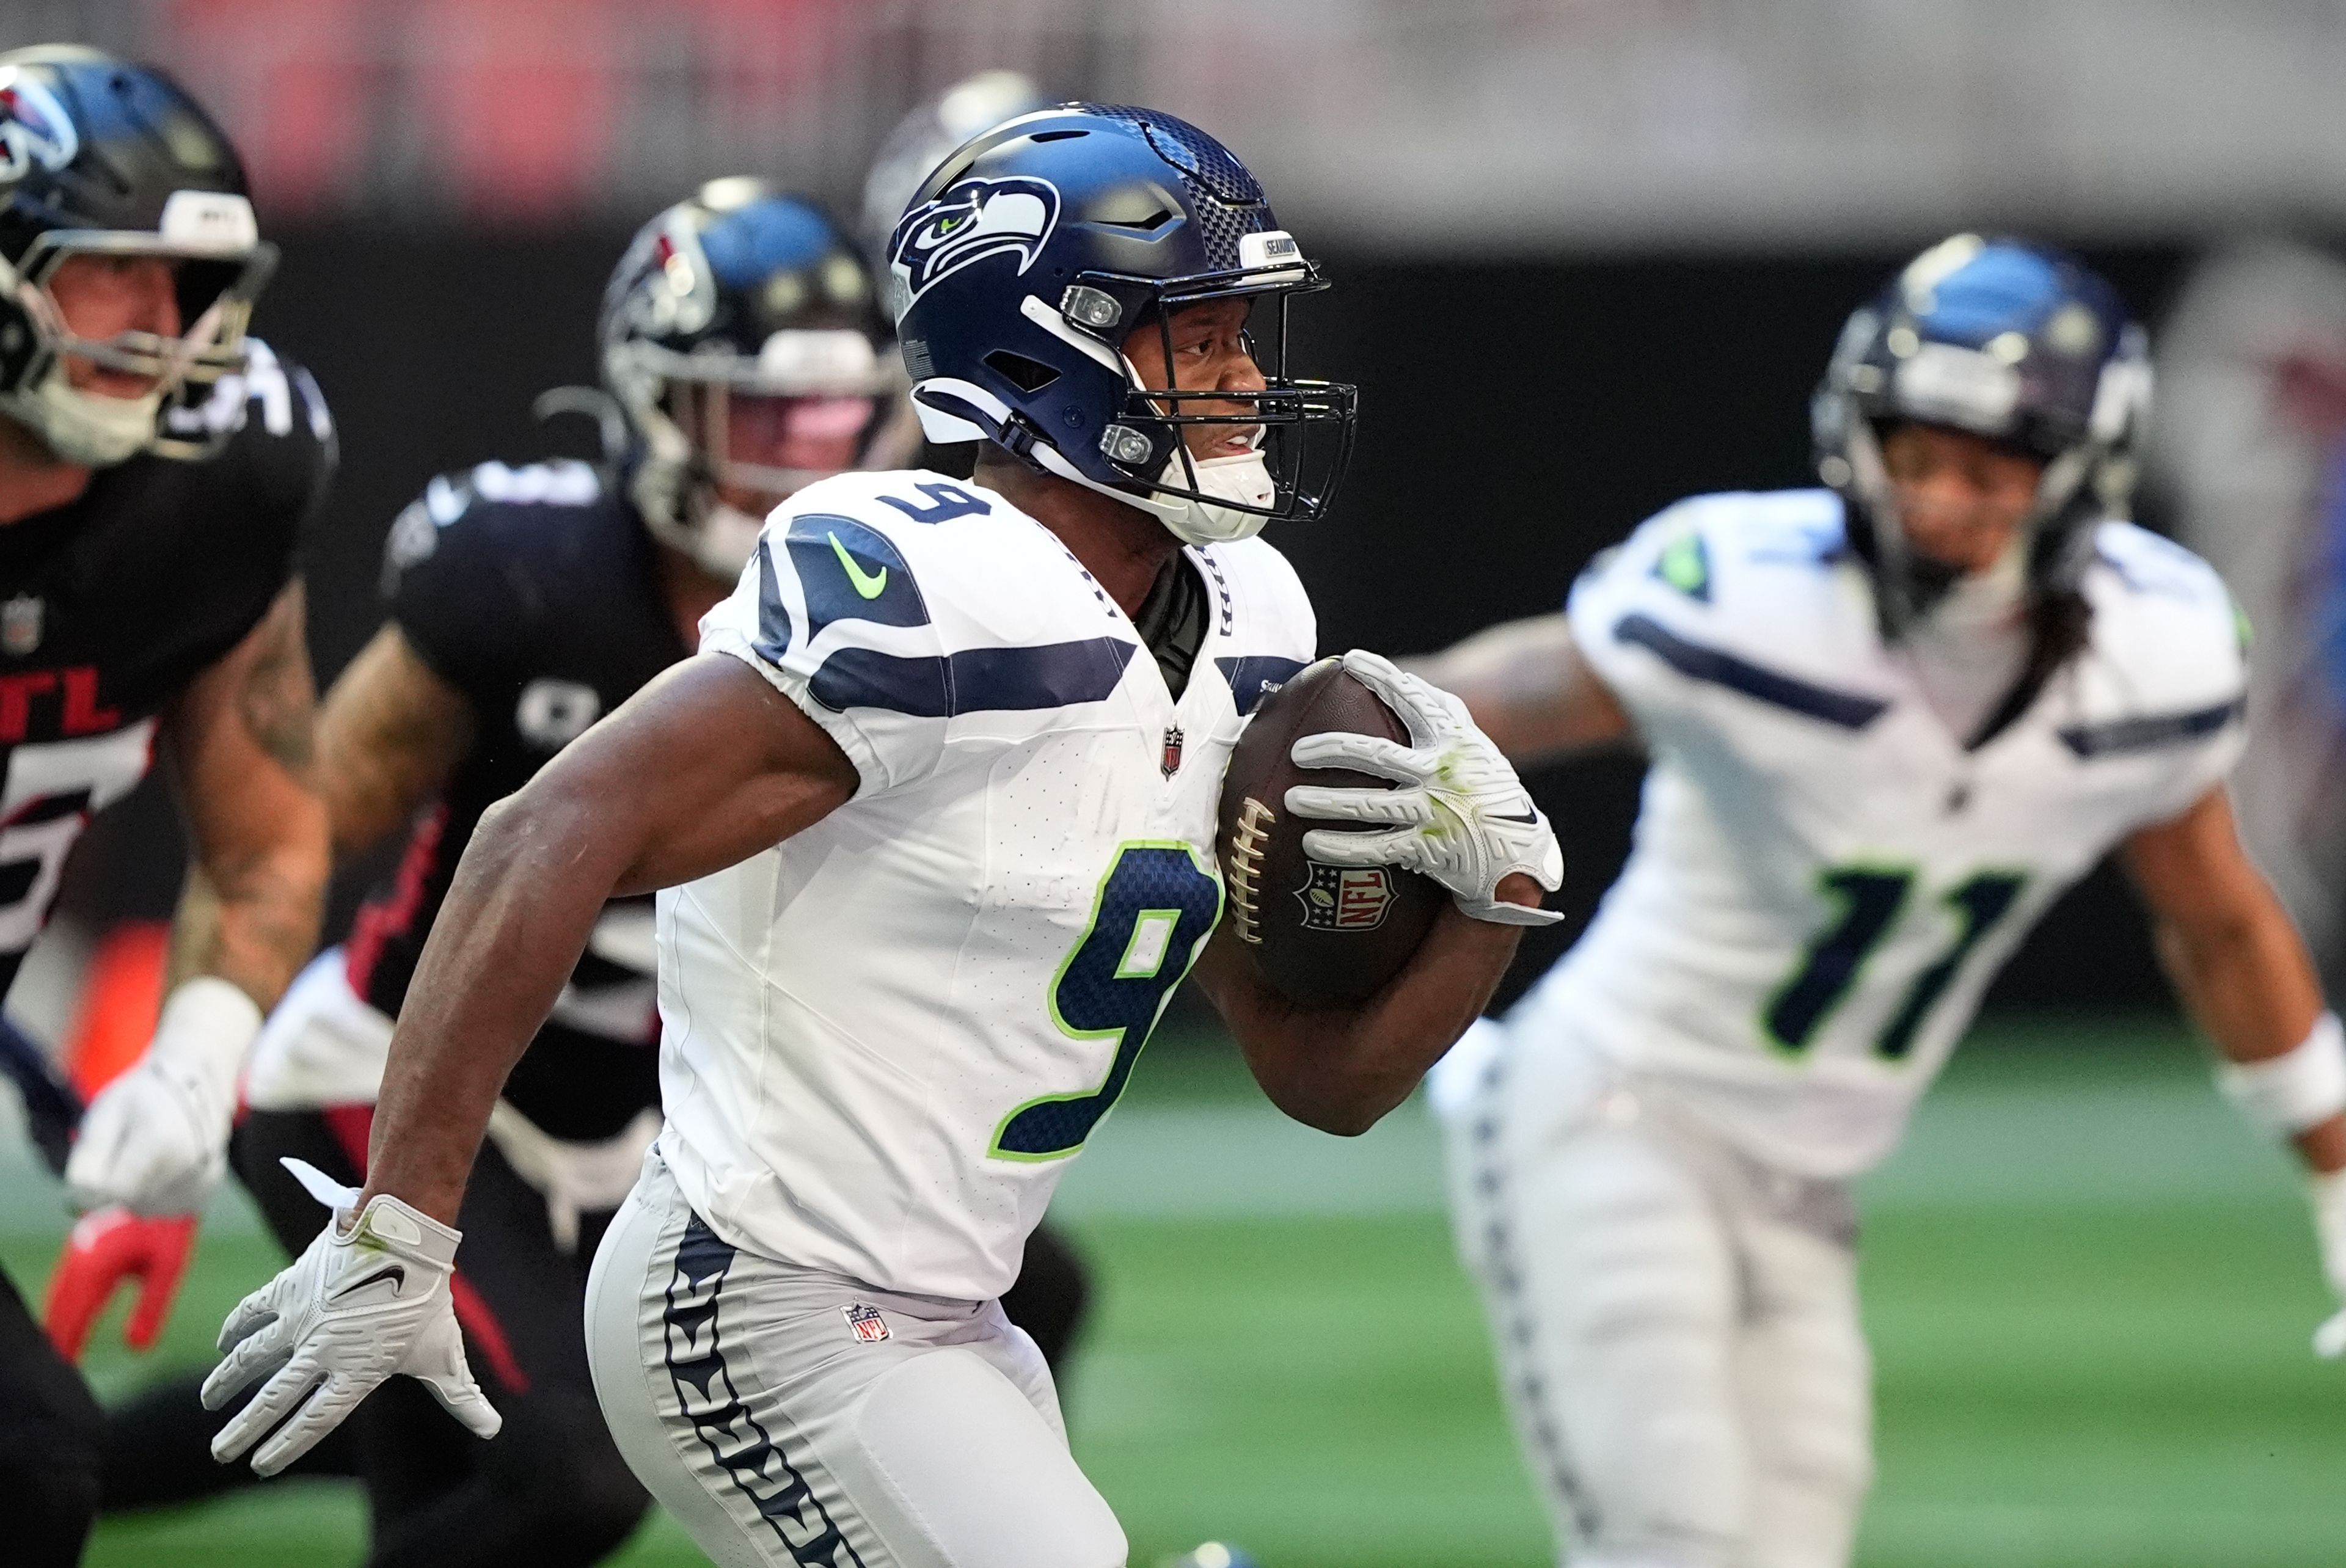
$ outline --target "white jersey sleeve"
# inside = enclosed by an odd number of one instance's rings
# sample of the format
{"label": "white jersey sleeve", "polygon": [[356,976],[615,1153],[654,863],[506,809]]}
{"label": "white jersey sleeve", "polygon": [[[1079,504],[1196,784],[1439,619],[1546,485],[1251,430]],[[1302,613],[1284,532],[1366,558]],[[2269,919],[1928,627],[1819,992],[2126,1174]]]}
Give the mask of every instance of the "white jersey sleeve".
{"label": "white jersey sleeve", "polygon": [[953,667],[903,535],[923,525],[890,515],[885,504],[835,482],[809,486],[774,513],[733,592],[702,620],[700,648],[744,660],[813,719],[840,747],[861,776],[860,798],[906,787],[933,772],[944,748]]}
{"label": "white jersey sleeve", "polygon": [[1674,634],[1679,618],[1702,619],[1711,594],[1710,548],[1700,525],[1700,504],[1681,501],[1646,521],[1626,540],[1598,555],[1573,585],[1566,610],[1580,652],[1640,726],[1661,721],[1697,696],[1696,688],[1668,666],[1633,652],[1631,644],[1616,638],[1618,628],[1640,620]]}
{"label": "white jersey sleeve", "polygon": [[2246,747],[2247,626],[2224,582],[2212,567],[2187,549],[2130,524],[2106,523],[2099,527],[2085,589],[2096,613],[2094,640],[2079,674],[2098,711],[2061,728],[2062,743],[2083,762],[2136,766],[2143,776],[2133,826],[2157,825],[2183,813],[2227,778]]}
{"label": "white jersey sleeve", "polygon": [[1862,728],[1883,705],[1863,690],[1844,688],[1829,677],[1862,656],[1866,616],[1855,613],[1848,581],[1822,567],[1842,548],[1838,502],[1826,492],[1709,494],[1678,502],[1644,523],[1621,545],[1598,555],[1574,585],[1566,608],[1576,645],[1658,752],[1715,743],[1756,710]]}

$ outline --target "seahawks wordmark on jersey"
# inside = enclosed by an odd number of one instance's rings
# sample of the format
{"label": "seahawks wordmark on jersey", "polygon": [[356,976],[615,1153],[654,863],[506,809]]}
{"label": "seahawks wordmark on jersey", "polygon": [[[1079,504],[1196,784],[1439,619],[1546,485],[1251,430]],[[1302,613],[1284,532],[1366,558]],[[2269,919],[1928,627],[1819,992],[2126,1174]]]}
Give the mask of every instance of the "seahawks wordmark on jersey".
{"label": "seahawks wordmark on jersey", "polygon": [[[1142,1044],[1219,918],[1222,891],[1212,851],[1217,791],[1230,748],[1256,702],[1311,658],[1315,628],[1307,598],[1284,558],[1260,540],[1185,550],[1214,606],[1191,675],[1178,703],[1130,621],[1051,532],[990,490],[913,471],[840,475],[803,490],[773,515],[741,585],[703,621],[702,647],[743,659],[821,726],[855,766],[862,786],[849,804],[772,850],[659,897],[664,1154],[696,1212],[729,1242],[778,1259],[911,1294],[984,1300],[1007,1288],[1059,1175],[1122,1093]],[[1166,737],[1184,737],[1176,766]]]}
{"label": "seahawks wordmark on jersey", "polygon": [[2101,524],[2082,589],[2093,610],[2089,641],[2013,724],[1968,751],[1930,708],[1905,658],[1882,642],[1864,573],[1846,550],[1840,500],[1822,491],[1704,496],[1669,507],[1590,569],[1573,590],[1567,610],[1576,645],[1633,717],[1652,754],[1632,856],[1589,931],[1514,1015],[1517,1041],[1577,1036],[1669,1092],[1731,1143],[1779,1167],[1818,1177],[1866,1170],[1894,1146],[1913,1104],[1964,1033],[1994,972],[2045,908],[2129,832],[2178,817],[2220,780],[2241,748],[2245,662],[2230,600],[2218,575],[2188,551],[2127,524]]}
{"label": "seahawks wordmark on jersey", "polygon": [[5,801],[0,801],[0,996],[46,918],[66,853],[90,815],[130,791],[148,768],[159,712],[257,626],[294,574],[302,529],[326,492],[333,460],[332,425],[313,381],[254,341],[247,372],[220,380],[204,407],[175,414],[174,432],[229,431],[225,446],[205,462],[141,455],[97,471],[76,501],[0,527],[0,752],[5,754]]}

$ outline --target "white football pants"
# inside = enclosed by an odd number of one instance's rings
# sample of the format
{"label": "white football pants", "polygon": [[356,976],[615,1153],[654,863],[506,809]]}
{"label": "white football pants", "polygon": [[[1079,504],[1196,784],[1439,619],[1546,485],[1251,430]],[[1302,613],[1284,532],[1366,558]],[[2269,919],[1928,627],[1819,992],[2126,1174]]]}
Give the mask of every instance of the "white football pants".
{"label": "white football pants", "polygon": [[1859,1322],[1853,1207],[1846,1185],[1800,1179],[1761,1167],[1677,1117],[1587,1048],[1557,1039],[1506,1041],[1480,1024],[1438,1081],[1460,1253],[1485,1297],[1506,1400],[1571,1568],[1844,1568],[1872,1472],[1869,1357]]}
{"label": "white football pants", "polygon": [[998,1305],[900,1295],[787,1266],[727,1244],[692,1212],[655,1148],[600,1246],[586,1290],[586,1339],[596,1390],[616,1443],[636,1475],[719,1568],[1123,1568],[1127,1543],[1110,1509],[1071,1459],[1049,1369],[1030,1339],[1004,1317]]}

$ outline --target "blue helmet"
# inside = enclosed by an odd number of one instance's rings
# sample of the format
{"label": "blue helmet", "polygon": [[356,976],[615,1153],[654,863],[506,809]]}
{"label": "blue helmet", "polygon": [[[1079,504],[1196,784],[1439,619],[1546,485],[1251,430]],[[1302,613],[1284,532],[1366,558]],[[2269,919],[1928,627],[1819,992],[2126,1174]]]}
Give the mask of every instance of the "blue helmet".
{"label": "blue helmet", "polygon": [[728,506],[717,494],[721,484],[779,501],[824,473],[769,466],[727,450],[728,409],[739,399],[774,400],[782,427],[847,428],[855,434],[859,463],[871,463],[878,449],[903,444],[886,438],[903,388],[876,281],[851,239],[816,203],[757,178],[732,176],[709,182],[644,224],[610,277],[599,320],[603,379],[627,427],[617,453],[634,504],[655,535],[729,580],[749,558],[763,518]]}
{"label": "blue helmet", "polygon": [[883,274],[895,227],[924,178],[956,149],[983,131],[1058,101],[1020,72],[999,68],[981,70],[951,85],[937,97],[910,110],[881,145],[865,179],[861,234]]}
{"label": "blue helmet", "polygon": [[1877,578],[1885,622],[1894,629],[1948,590],[1955,574],[1908,550],[1882,463],[1879,436],[1889,425],[1910,421],[1963,430],[2021,450],[2045,464],[2029,520],[2028,585],[2039,595],[2073,589],[2089,550],[2092,523],[2126,514],[2137,469],[2136,447],[2147,412],[2150,375],[2146,338],[2106,283],[2070,256],[2037,244],[1964,234],[1923,251],[1849,320],[1811,408],[1820,476],[1847,502],[1851,545]]}
{"label": "blue helmet", "polygon": [[[903,350],[924,430],[933,442],[990,441],[1036,467],[1157,514],[1174,534],[1193,542],[1244,537],[1272,518],[1324,516],[1352,451],[1357,389],[1287,374],[1288,302],[1327,284],[1277,221],[1256,178],[1218,141],[1176,117],[1142,108],[1071,103],[1014,118],[969,140],[928,176],[896,227],[888,250]],[[1171,317],[1183,307],[1234,298],[1256,302],[1269,353],[1257,350],[1260,390],[1145,387],[1122,346],[1136,330],[1158,331],[1171,365]],[[1186,426],[1248,427],[1253,449],[1240,455],[1195,460],[1182,438]]]}

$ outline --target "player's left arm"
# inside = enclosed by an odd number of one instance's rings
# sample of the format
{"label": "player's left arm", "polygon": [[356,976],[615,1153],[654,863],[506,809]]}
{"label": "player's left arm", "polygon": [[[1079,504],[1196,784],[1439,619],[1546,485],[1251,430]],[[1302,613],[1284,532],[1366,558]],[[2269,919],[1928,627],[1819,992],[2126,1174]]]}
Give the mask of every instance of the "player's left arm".
{"label": "player's left arm", "polygon": [[[1515,954],[1523,928],[1471,917],[1454,905],[1443,909],[1407,968],[1375,995],[1354,1009],[1306,1009],[1289,1002],[1260,980],[1227,921],[1209,941],[1194,974],[1229,1025],[1256,1079],[1273,1104],[1290,1116],[1319,1130],[1347,1136],[1362,1133],[1407,1098],[1428,1070],[1480,1015]],[[1540,890],[1529,876],[1515,872],[1497,885],[1498,898],[1536,910]]]}
{"label": "player's left arm", "polygon": [[[2315,968],[2280,900],[2239,843],[2227,791],[2219,784],[2172,821],[2137,830],[2124,844],[2124,862],[2149,911],[2161,962],[2188,1011],[2226,1059],[2229,1081],[2243,1067],[2253,1076],[2309,1046],[2325,1014]],[[2309,1166],[2319,1172],[2346,1169],[2346,1054],[2341,1053],[2337,1086],[2272,1124],[2293,1139]]]}
{"label": "player's left arm", "polygon": [[[2136,831],[2124,846],[2124,861],[2151,913],[2157,952],[2185,1005],[2224,1057],[2218,1077],[2228,1096],[2263,1130],[2291,1141],[2310,1172],[2316,1220],[2327,1273],[2341,1298],[2346,1298],[2346,1041],[2336,1016],[2325,1010],[2315,969],[2287,911],[2239,842],[2226,789],[2219,783],[2173,820]],[[2317,1335],[2317,1348],[2331,1356],[2346,1349],[2346,1312]]]}
{"label": "player's left arm", "polygon": [[1305,852],[1326,865],[1399,867],[1430,877],[1454,894],[1403,972],[1357,1009],[1297,1008],[1258,979],[1227,927],[1211,941],[1199,966],[1200,983],[1231,1027],[1257,1080],[1282,1112],[1322,1130],[1347,1135],[1362,1133],[1401,1102],[1481,1013],[1515,952],[1522,927],[1562,918],[1539,908],[1540,891],[1560,886],[1563,857],[1552,829],[1490,737],[1477,728],[1461,699],[1375,655],[1354,649],[1342,665],[1404,721],[1409,743],[1336,731],[1297,739],[1291,759],[1301,769],[1350,769],[1392,781],[1392,788],[1293,787],[1284,803],[1298,817],[1350,824],[1368,830],[1313,830],[1304,839]]}
{"label": "player's left arm", "polygon": [[147,1215],[198,1211],[222,1172],[238,1072],[261,1022],[314,950],[331,860],[326,814],[311,778],[311,728],[315,694],[304,638],[304,597],[299,580],[284,587],[259,623],[188,687],[162,715],[162,756],[191,833],[193,858],[172,934],[169,995],[147,1054],[94,1101],[68,1165],[67,1186],[84,1207],[118,1202]]}

